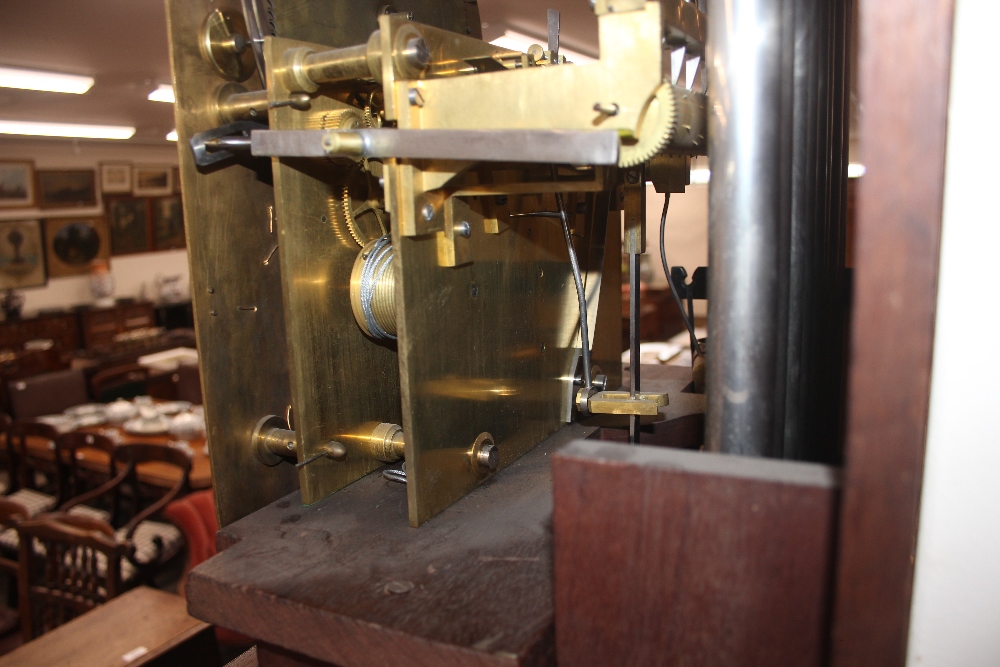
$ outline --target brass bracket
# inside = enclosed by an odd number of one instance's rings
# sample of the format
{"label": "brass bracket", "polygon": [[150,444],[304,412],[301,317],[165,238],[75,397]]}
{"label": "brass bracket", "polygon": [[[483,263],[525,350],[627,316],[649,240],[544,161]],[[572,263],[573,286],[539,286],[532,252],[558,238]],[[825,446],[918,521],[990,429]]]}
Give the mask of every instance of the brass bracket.
{"label": "brass bracket", "polygon": [[445,200],[443,207],[444,213],[444,229],[436,233],[438,265],[442,267],[456,267],[473,261],[471,237],[473,227],[483,226],[483,217],[475,211],[464,201],[455,197],[450,197]]}
{"label": "brass bracket", "polygon": [[[659,408],[668,404],[668,394],[637,392],[635,398],[631,398],[629,391],[602,391],[590,396],[587,402],[588,412],[595,414],[655,416]],[[582,394],[586,389],[581,389],[577,397],[578,407],[582,408]]]}
{"label": "brass bracket", "polygon": [[645,250],[646,237],[645,202],[645,184],[644,169],[642,165],[638,165],[624,171],[622,190],[624,217],[624,227],[623,250],[625,254],[643,254]]}

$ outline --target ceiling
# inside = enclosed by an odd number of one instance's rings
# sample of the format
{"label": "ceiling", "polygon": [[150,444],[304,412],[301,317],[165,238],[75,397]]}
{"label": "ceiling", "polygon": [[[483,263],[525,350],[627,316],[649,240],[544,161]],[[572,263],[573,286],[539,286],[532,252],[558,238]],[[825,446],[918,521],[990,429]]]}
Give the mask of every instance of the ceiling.
{"label": "ceiling", "polygon": [[[92,76],[96,79],[93,88],[83,95],[0,89],[0,119],[82,123],[135,126],[138,130],[129,143],[166,145],[165,135],[174,127],[172,104],[147,101],[147,94],[159,84],[171,82],[164,0],[72,0],[5,1],[0,29],[0,66],[18,67]],[[532,0],[479,0],[485,39],[495,39],[508,27],[545,41],[547,7],[562,11],[562,41],[567,47],[594,56],[597,51],[597,24],[587,0],[548,0],[544,5]]]}

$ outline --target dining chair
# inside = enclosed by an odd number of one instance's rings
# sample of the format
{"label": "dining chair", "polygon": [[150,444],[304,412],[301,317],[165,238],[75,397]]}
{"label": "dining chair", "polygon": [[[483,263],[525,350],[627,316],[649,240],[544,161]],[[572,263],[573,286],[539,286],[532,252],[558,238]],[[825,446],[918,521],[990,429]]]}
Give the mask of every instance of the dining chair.
{"label": "dining chair", "polygon": [[[14,421],[7,430],[6,437],[7,458],[10,463],[9,474],[9,483],[5,495],[25,507],[30,518],[52,509],[57,503],[57,496],[37,490],[37,473],[41,472],[52,476],[53,487],[59,472],[55,454],[56,443],[59,433],[55,428],[46,424],[28,421]],[[45,446],[54,453],[51,461],[29,456],[28,443],[29,437],[45,441]]]}
{"label": "dining chair", "polygon": [[[7,596],[6,605],[0,605],[0,638],[6,637],[14,632],[19,626],[18,614],[12,610],[17,609],[17,581],[19,573],[19,563],[15,551],[13,559],[6,554],[0,554],[0,572],[7,580]],[[28,518],[27,513],[21,505],[4,497],[0,496],[0,525],[6,530],[16,530],[17,525]]]}
{"label": "dining chair", "polygon": [[[22,505],[5,497],[0,497],[0,525],[6,529],[15,530],[19,523],[29,518],[26,510]],[[0,554],[0,571],[16,577],[18,573],[18,561],[7,557],[3,554]]]}
{"label": "dining chair", "polygon": [[118,539],[113,528],[106,522],[91,517],[55,512],[19,522],[16,528],[19,534],[18,585],[22,635],[26,642],[117,596],[124,588],[122,575],[123,557],[130,545]]}
{"label": "dining chair", "polygon": [[[187,452],[164,445],[145,443],[120,444],[114,451],[114,460],[118,471],[114,478],[97,488],[72,499],[58,508],[62,512],[73,513],[73,509],[83,505],[92,505],[102,499],[109,499],[112,507],[111,515],[116,537],[127,544],[124,554],[126,562],[122,566],[123,575],[127,581],[146,581],[164,564],[179,553],[183,545],[183,536],[175,525],[154,520],[168,504],[180,495],[189,491],[189,479],[192,459]],[[151,463],[165,464],[176,469],[178,479],[168,490],[147,506],[143,507],[141,485],[137,473],[137,466]],[[123,526],[120,522],[127,516],[131,517]]]}
{"label": "dining chair", "polygon": [[203,396],[201,386],[201,380],[199,366],[195,365],[180,365],[174,375],[176,387],[177,400],[185,400],[197,405],[203,404]]}
{"label": "dining chair", "polygon": [[8,382],[8,390],[12,413],[15,420],[23,420],[45,415],[60,413],[67,408],[90,401],[82,369],[70,369],[37,375]]}
{"label": "dining chair", "polygon": [[[55,442],[58,454],[61,471],[57,478],[58,484],[58,503],[63,504],[105,483],[116,476],[116,468],[114,456],[118,445],[108,437],[97,433],[74,431],[59,435]],[[113,522],[109,512],[103,511],[98,517]],[[77,509],[86,509],[86,505],[78,505]],[[116,503],[112,501],[109,506],[113,507]],[[89,465],[82,465],[85,460]]]}
{"label": "dining chair", "polygon": [[4,446],[0,451],[0,469],[6,477],[6,479],[0,479],[0,494],[5,494],[11,486],[10,478],[13,473],[13,463],[10,459],[9,449],[6,444],[7,436],[8,431],[13,422],[11,417],[7,413],[0,412],[0,435],[2,435],[4,442]]}
{"label": "dining chair", "polygon": [[106,403],[121,398],[129,399],[146,393],[147,382],[150,369],[135,363],[105,369],[96,373],[90,378],[91,393],[95,400]]}

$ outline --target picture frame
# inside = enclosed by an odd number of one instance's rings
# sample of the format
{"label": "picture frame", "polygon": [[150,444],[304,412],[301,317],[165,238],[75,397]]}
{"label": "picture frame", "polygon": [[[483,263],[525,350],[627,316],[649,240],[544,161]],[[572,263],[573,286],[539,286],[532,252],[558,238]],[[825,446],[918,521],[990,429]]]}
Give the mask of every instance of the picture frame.
{"label": "picture frame", "polygon": [[110,247],[107,223],[103,216],[45,219],[45,234],[46,262],[49,276],[53,278],[83,275],[90,273],[92,263],[96,260],[107,261],[110,255]]}
{"label": "picture frame", "polygon": [[63,208],[96,207],[98,203],[97,188],[97,173],[95,169],[66,169],[62,170],[36,170],[36,180],[38,196],[38,206],[43,209]]}
{"label": "picture frame", "polygon": [[185,248],[186,244],[183,209],[180,195],[171,196],[152,200],[152,209],[153,245],[154,251]]}
{"label": "picture frame", "polygon": [[181,194],[181,185],[180,170],[178,166],[174,166],[172,170],[173,188],[174,194]]}
{"label": "picture frame", "polygon": [[36,191],[34,162],[30,160],[0,160],[0,209],[34,208],[36,204]]}
{"label": "picture frame", "polygon": [[105,197],[105,204],[111,253],[114,256],[151,251],[150,214],[150,200],[144,197],[122,196],[120,197]]}
{"label": "picture frame", "polygon": [[169,165],[135,165],[133,169],[134,182],[132,192],[133,196],[165,196],[173,193],[173,167]]}
{"label": "picture frame", "polygon": [[101,189],[102,193],[132,193],[132,167],[131,163],[100,163],[100,175]]}
{"label": "picture frame", "polygon": [[48,277],[45,259],[46,252],[42,231],[41,221],[37,219],[4,221],[0,222],[0,290],[46,286]]}

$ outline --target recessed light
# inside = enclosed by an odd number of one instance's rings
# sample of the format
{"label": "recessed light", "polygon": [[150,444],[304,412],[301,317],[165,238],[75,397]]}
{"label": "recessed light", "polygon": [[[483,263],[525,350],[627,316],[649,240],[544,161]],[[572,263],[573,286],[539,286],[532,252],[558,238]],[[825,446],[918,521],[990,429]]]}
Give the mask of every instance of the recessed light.
{"label": "recessed light", "polygon": [[169,141],[174,141],[174,142],[178,141],[178,137],[177,130],[175,129],[166,134],[166,139]]}
{"label": "recessed light", "polygon": [[[543,39],[542,40],[511,30],[506,30],[502,36],[495,39],[490,42],[491,44],[515,51],[526,53],[531,45],[538,44],[545,48],[547,40]],[[564,48],[561,45],[558,52],[568,60],[576,64],[594,63],[596,59],[572,50]]]}
{"label": "recessed light", "polygon": [[0,67],[0,87],[40,91],[80,94],[86,93],[94,84],[94,79],[91,77],[30,70]]}
{"label": "recessed light", "polygon": [[148,99],[152,101],[171,103],[175,103],[175,94],[172,85],[160,84],[157,89],[149,93]]}
{"label": "recessed light", "polygon": [[0,134],[36,136],[107,139],[123,140],[131,138],[135,133],[135,127],[96,125],[72,124],[0,120]]}

